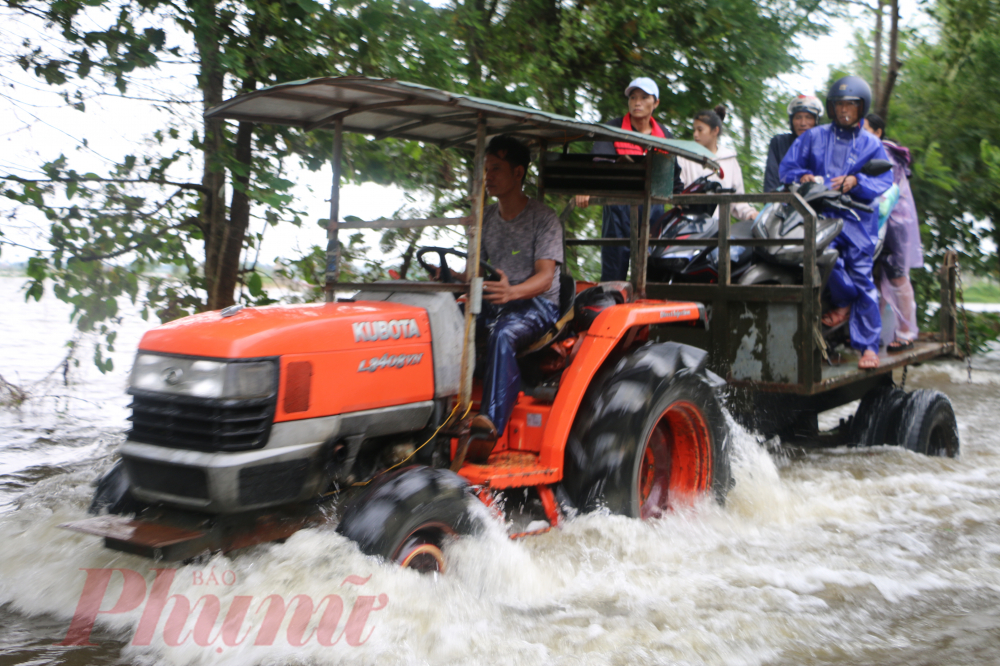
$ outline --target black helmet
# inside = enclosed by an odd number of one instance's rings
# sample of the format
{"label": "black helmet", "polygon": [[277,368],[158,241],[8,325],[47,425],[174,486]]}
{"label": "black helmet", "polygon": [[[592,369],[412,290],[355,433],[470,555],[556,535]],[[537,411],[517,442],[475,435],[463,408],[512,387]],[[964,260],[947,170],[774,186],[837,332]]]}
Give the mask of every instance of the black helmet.
{"label": "black helmet", "polygon": [[863,121],[871,107],[872,95],[870,87],[865,80],[857,76],[848,76],[840,79],[833,84],[827,96],[826,103],[827,114],[833,122],[838,124],[835,113],[835,105],[837,101],[861,101],[863,106],[859,114],[859,122]]}

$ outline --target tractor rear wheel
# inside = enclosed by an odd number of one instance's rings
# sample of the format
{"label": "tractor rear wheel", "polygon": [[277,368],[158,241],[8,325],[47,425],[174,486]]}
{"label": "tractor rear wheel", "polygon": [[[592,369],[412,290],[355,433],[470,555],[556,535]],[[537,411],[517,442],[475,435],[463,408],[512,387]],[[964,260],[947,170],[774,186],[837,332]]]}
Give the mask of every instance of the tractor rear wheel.
{"label": "tractor rear wheel", "polygon": [[725,415],[703,369],[704,352],[684,345],[666,343],[648,345],[626,357],[588,392],[581,407],[567,446],[564,487],[579,509],[590,511],[606,506],[613,513],[644,519],[658,516],[670,509],[690,503],[695,496],[710,493],[722,504],[732,483],[729,456],[728,430]]}
{"label": "tractor rear wheel", "polygon": [[365,554],[377,556],[403,567],[414,569],[422,573],[443,573],[445,569],[443,549],[448,541],[459,536],[477,533],[482,526],[480,520],[471,513],[466,481],[449,470],[412,466],[378,477],[346,506],[337,531],[354,541]]}

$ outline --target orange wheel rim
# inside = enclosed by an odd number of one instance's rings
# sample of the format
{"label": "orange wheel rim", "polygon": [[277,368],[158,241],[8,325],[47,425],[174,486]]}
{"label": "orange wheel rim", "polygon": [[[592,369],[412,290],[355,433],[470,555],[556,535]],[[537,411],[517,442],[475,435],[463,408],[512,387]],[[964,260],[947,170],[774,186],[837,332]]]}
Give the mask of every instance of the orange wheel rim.
{"label": "orange wheel rim", "polygon": [[445,573],[445,560],[443,555],[442,546],[446,539],[455,536],[454,531],[447,525],[437,522],[430,522],[422,525],[411,533],[396,550],[392,560],[401,567],[415,570],[421,573]]}
{"label": "orange wheel rim", "polygon": [[712,457],[709,429],[701,410],[691,402],[679,401],[669,405],[662,413],[650,433],[645,445],[638,471],[637,486],[640,514],[643,519],[655,517],[672,508],[691,503],[694,497],[709,489],[711,481]]}
{"label": "orange wheel rim", "polygon": [[416,569],[421,572],[432,572],[445,573],[445,563],[442,551],[436,545],[428,543],[423,543],[413,548],[407,552],[400,563],[400,567]]}

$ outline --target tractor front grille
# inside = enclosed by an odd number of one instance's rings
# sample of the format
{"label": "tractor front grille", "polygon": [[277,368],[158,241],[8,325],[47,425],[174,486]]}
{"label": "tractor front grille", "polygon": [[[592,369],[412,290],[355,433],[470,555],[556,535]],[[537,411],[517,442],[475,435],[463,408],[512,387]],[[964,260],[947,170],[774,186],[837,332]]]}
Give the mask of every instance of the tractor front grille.
{"label": "tractor front grille", "polygon": [[166,463],[154,462],[125,458],[124,463],[127,474],[132,483],[142,489],[155,492],[198,499],[209,499],[207,477],[205,471],[196,468]]}
{"label": "tractor front grille", "polygon": [[239,502],[245,506],[286,502],[296,499],[302,491],[309,468],[309,460],[303,459],[247,467],[239,470]]}
{"label": "tractor front grille", "polygon": [[221,451],[241,451],[262,448],[267,443],[275,411],[276,397],[251,400],[215,400],[173,396],[133,390],[132,414],[128,419],[133,423],[128,435],[129,440],[175,448],[210,452]]}

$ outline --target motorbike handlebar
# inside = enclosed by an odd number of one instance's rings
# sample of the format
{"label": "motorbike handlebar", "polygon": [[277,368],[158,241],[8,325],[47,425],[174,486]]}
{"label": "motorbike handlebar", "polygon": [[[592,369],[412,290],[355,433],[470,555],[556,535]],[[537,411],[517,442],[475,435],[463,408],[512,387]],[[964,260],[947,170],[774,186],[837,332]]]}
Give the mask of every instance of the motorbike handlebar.
{"label": "motorbike handlebar", "polygon": [[847,193],[826,200],[826,205],[832,208],[843,210],[847,210],[852,209],[870,213],[875,210],[872,206],[860,202],[854,199]]}
{"label": "motorbike handlebar", "polygon": [[869,213],[874,212],[874,208],[867,204],[862,203],[845,194],[842,198],[843,203],[854,209]]}

